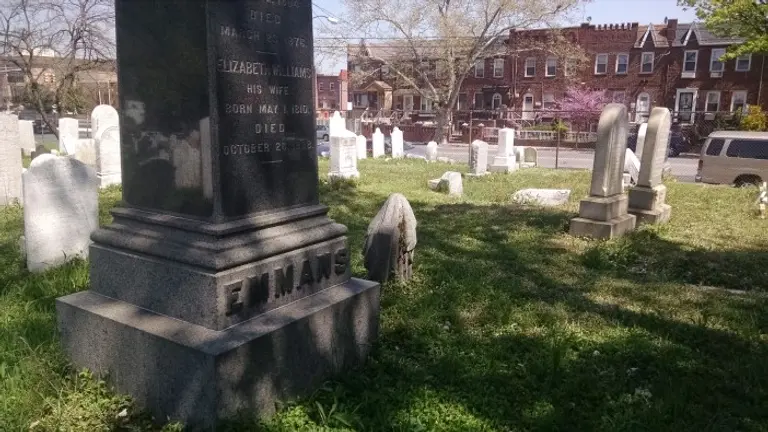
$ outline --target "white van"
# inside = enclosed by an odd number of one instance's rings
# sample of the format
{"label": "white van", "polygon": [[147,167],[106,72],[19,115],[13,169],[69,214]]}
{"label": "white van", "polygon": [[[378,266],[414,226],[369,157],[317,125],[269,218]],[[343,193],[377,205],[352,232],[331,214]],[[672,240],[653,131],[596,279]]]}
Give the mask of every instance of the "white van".
{"label": "white van", "polygon": [[698,165],[698,171],[694,181],[715,184],[732,184],[739,186],[758,184],[762,181],[768,181],[768,132],[724,131],[716,131],[709,135],[703,146]]}

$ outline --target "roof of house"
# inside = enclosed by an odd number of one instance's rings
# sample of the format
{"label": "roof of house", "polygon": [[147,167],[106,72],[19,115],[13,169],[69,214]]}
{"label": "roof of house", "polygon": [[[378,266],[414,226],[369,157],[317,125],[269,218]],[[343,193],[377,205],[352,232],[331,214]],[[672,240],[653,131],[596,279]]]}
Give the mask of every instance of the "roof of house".
{"label": "roof of house", "polygon": [[669,46],[666,36],[661,33],[667,27],[664,25],[658,25],[650,24],[648,25],[638,26],[637,35],[639,35],[635,44],[635,48],[643,48],[649,39],[650,39],[655,47],[660,48],[665,48]]}
{"label": "roof of house", "polygon": [[695,38],[699,45],[729,45],[743,42],[744,39],[727,37],[720,37],[715,35],[711,32],[702,24],[693,22],[695,23],[681,23],[677,25],[674,40],[672,45],[676,47],[686,46],[691,39]]}

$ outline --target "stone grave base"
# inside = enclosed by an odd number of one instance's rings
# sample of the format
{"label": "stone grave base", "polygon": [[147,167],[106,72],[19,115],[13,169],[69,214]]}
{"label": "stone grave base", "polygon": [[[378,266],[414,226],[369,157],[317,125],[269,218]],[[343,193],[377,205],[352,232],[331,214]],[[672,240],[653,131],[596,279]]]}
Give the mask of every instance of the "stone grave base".
{"label": "stone grave base", "polygon": [[493,165],[489,166],[488,170],[493,173],[510,173],[516,171],[517,167],[516,161],[509,164],[503,163],[496,164],[495,160]]}
{"label": "stone grave base", "polygon": [[478,173],[466,173],[465,175],[468,177],[473,177],[477,178],[478,177],[483,177],[488,175],[491,173],[488,171],[484,171],[486,172]]}
{"label": "stone grave base", "polygon": [[637,225],[646,224],[662,224],[668,222],[671,216],[671,206],[667,204],[662,204],[656,209],[652,210],[636,209],[630,208],[629,213],[635,216],[637,221]]}
{"label": "stone grave base", "polygon": [[356,171],[336,172],[329,172],[328,177],[329,181],[337,180],[342,179],[356,179],[360,177],[359,171],[355,170]]}
{"label": "stone grave base", "polygon": [[580,202],[579,216],[571,220],[570,227],[570,234],[574,236],[599,238],[604,239],[617,237],[634,229],[636,224],[636,217],[627,213],[628,205],[628,199],[626,195],[621,194],[609,197],[588,197]]}
{"label": "stone grave base", "polygon": [[57,299],[56,306],[62,346],[75,366],[88,368],[101,376],[106,376],[119,392],[130,394],[157,418],[184,421],[188,426],[210,429],[217,418],[228,417],[243,411],[262,417],[274,413],[276,402],[304,395],[332,376],[360,364],[365,360],[378,333],[380,284],[353,278],[347,282],[324,290],[220,331],[216,331],[163,315],[88,290]]}
{"label": "stone grave base", "polygon": [[644,223],[653,224],[658,224],[665,223],[671,218],[671,206],[665,204],[665,200],[667,189],[665,185],[660,185],[653,188],[638,186],[631,188],[628,195],[629,204],[629,208],[628,212],[636,216],[638,224]]}

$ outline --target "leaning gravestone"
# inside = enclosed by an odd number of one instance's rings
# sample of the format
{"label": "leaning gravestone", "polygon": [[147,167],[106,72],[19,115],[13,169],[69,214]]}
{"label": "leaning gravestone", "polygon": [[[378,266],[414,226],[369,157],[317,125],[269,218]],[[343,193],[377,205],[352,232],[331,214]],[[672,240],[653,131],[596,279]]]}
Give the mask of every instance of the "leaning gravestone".
{"label": "leaning gravestone", "polygon": [[18,116],[4,113],[0,113],[0,205],[6,205],[11,204],[17,201],[22,201],[22,158],[19,140],[19,127]]}
{"label": "leaning gravestone", "polygon": [[359,159],[366,159],[367,157],[367,141],[364,135],[359,135],[356,137],[357,157]]}
{"label": "leaning gravestone", "polygon": [[[89,257],[91,289],[57,299],[58,323],[63,347],[74,366],[106,374],[117,391],[131,395],[157,418],[183,421],[190,429],[213,429],[217,418],[245,412],[264,417],[274,411],[276,403],[305,395],[334,375],[364,362],[378,334],[380,284],[351,277],[346,227],[330,220],[319,198],[315,111],[313,107],[312,18],[310,2],[207,1],[144,2],[115,0],[118,75],[121,112],[126,113],[121,125],[122,196],[125,206],[112,209],[113,223],[93,233]],[[177,188],[168,144],[173,134],[201,151],[201,187]],[[271,32],[276,38],[241,36]]]}
{"label": "leaning gravestone", "polygon": [[110,105],[106,105],[102,104],[95,107],[92,111],[90,116],[92,136],[94,139],[98,139],[101,133],[108,128],[113,127],[117,127],[119,131],[119,116],[117,110]]}
{"label": "leaning gravestone", "polygon": [[39,272],[62,264],[77,257],[87,257],[91,233],[98,228],[98,182],[94,169],[73,158],[45,154],[34,159],[29,168],[23,175],[24,212],[24,232],[27,267],[30,272]]}
{"label": "leaning gravestone", "polygon": [[671,115],[669,109],[661,107],[655,107],[651,112],[648,122],[647,133],[644,146],[637,185],[629,190],[628,198],[629,213],[636,216],[638,224],[643,223],[657,224],[667,222],[671,215],[671,206],[665,203],[666,191],[666,186],[662,184],[662,173],[664,166],[671,125]]}
{"label": "leaning gravestone", "polygon": [[404,143],[403,132],[399,128],[395,126],[391,133],[391,153],[393,158],[400,158],[404,157]]}
{"label": "leaning gravestone", "polygon": [[330,180],[339,179],[347,179],[358,178],[360,175],[357,166],[357,135],[345,129],[337,132],[337,135],[331,135],[330,140],[330,171],[328,174]]}
{"label": "leaning gravestone", "polygon": [[492,172],[498,172],[507,173],[515,171],[517,166],[514,143],[515,130],[510,128],[503,128],[499,130],[498,137],[498,148],[497,153],[493,160],[492,164],[489,169]]}
{"label": "leaning gravestone", "polygon": [[631,149],[627,148],[625,151],[625,160],[624,173],[629,174],[631,182],[637,183],[640,170],[640,162],[635,154]]}
{"label": "leaning gravestone", "polygon": [[120,134],[118,125],[113,125],[106,127],[102,126],[95,141],[95,164],[100,187],[103,188],[113,184],[119,184],[121,180],[120,151]]}
{"label": "leaning gravestone", "polygon": [[29,120],[19,120],[19,137],[21,149],[23,150],[25,155],[31,155],[36,148],[35,144],[34,128],[33,121]]}
{"label": "leaning gravestone", "polygon": [[384,136],[380,129],[376,128],[372,136],[372,157],[375,158],[385,156]]}
{"label": "leaning gravestone", "polygon": [[59,131],[59,152],[70,155],[75,155],[79,141],[79,124],[78,120],[73,118],[64,117],[59,119],[58,123]]}
{"label": "leaning gravestone", "polygon": [[536,205],[548,207],[558,206],[566,204],[570,198],[571,190],[569,189],[522,189],[513,194],[512,199],[514,202],[522,205]]}
{"label": "leaning gravestone", "polygon": [[623,193],[622,182],[628,125],[628,119],[625,105],[612,102],[604,108],[599,120],[590,191],[590,196],[580,202],[579,216],[570,221],[570,235],[598,238],[613,238],[635,229],[636,217],[627,213],[627,197]]}
{"label": "leaning gravestone", "polygon": [[434,191],[447,193],[448,195],[459,196],[463,195],[463,186],[461,173],[453,171],[447,171],[440,178],[431,180],[428,181],[428,187]]}
{"label": "leaning gravestone", "polygon": [[428,162],[435,162],[437,161],[438,149],[438,145],[435,141],[431,141],[427,144],[426,149],[426,153],[425,157]]}
{"label": "leaning gravestone", "polygon": [[488,160],[488,143],[478,140],[474,140],[471,145],[471,150],[469,164],[469,171],[468,175],[473,177],[482,176],[489,174],[487,170]]}
{"label": "leaning gravestone", "polygon": [[70,156],[72,156],[89,166],[96,168],[97,159],[97,155],[96,140],[88,138],[89,139],[79,139],[77,143],[75,148],[75,152]]}
{"label": "leaning gravestone", "polygon": [[408,200],[402,194],[394,193],[386,201],[368,227],[363,248],[364,265],[368,272],[367,275],[368,279],[383,283],[388,281],[391,276],[400,281],[408,281],[411,277],[414,251],[417,241],[416,231],[417,221]]}

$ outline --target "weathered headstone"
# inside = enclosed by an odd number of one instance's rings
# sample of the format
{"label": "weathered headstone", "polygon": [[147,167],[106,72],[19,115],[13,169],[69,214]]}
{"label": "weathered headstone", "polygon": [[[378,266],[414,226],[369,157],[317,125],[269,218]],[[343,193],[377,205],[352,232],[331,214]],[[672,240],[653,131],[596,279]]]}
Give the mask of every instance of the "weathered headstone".
{"label": "weathered headstone", "polygon": [[[115,0],[118,79],[120,86],[122,189],[125,206],[112,209],[113,223],[93,233],[89,257],[91,289],[57,299],[58,322],[63,348],[75,367],[106,373],[118,392],[129,394],[157,418],[179,420],[192,429],[212,430],[217,418],[248,412],[255,416],[270,415],[278,401],[300,397],[333,376],[363,362],[378,336],[379,284],[351,277],[345,227],[327,218],[328,208],[320,204],[313,85],[311,6],[309,2],[208,1],[204,2]],[[175,134],[175,146],[184,141],[201,152],[201,186],[180,188],[170,142]],[[351,138],[351,157],[356,160],[355,138]]]}
{"label": "weathered headstone", "polygon": [[665,203],[666,191],[666,186],[662,184],[662,176],[667,150],[671,125],[671,114],[668,108],[657,107],[652,109],[648,122],[647,133],[643,150],[639,176],[635,186],[629,190],[628,199],[629,213],[636,216],[638,224],[645,223],[657,224],[667,222],[671,215],[671,206]]}
{"label": "weathered headstone", "polygon": [[342,136],[346,130],[346,122],[339,111],[335,111],[331,117],[329,121],[329,135],[332,136],[336,135],[337,136]]}
{"label": "weathered headstone", "polygon": [[113,125],[106,127],[102,126],[95,141],[96,160],[95,164],[100,186],[103,188],[113,184],[118,184],[121,182],[120,147],[120,133],[118,125]]}
{"label": "weathered headstone", "polygon": [[367,157],[367,141],[364,135],[358,135],[356,139],[357,153],[357,158],[360,159],[366,159]]}
{"label": "weathered headstone", "polygon": [[7,205],[22,200],[22,158],[19,140],[19,127],[18,116],[4,113],[0,113],[0,205]]}
{"label": "weathered headstone", "polygon": [[426,160],[429,162],[435,162],[437,161],[438,153],[438,145],[435,141],[431,141],[427,144],[426,149]]}
{"label": "weathered headstone", "polygon": [[330,140],[330,171],[328,175],[330,179],[345,179],[358,178],[360,175],[357,166],[357,135],[345,129],[337,135],[331,135]]}
{"label": "weathered headstone", "polygon": [[119,116],[117,110],[110,105],[106,105],[102,104],[95,107],[92,111],[90,116],[92,136],[94,139],[98,140],[101,133],[105,130],[112,127],[117,127],[119,132]]}
{"label": "weathered headstone", "polygon": [[532,147],[524,147],[523,162],[526,167],[534,167],[538,166],[538,152],[536,148]]}
{"label": "weathered headstone", "polygon": [[471,143],[471,150],[469,162],[469,176],[483,176],[488,174],[487,168],[488,162],[487,163],[488,153],[488,145],[485,141],[476,140]]}
{"label": "weathered headstone", "polygon": [[404,142],[403,133],[396,125],[391,132],[391,152],[393,158],[400,158],[404,157]]}
{"label": "weathered headstone", "polygon": [[515,130],[510,128],[503,128],[499,130],[498,137],[498,150],[489,169],[492,172],[498,172],[507,173],[515,171],[517,166],[514,143]]}
{"label": "weathered headstone", "polygon": [[460,196],[463,194],[463,186],[461,173],[452,171],[448,171],[443,174],[440,179],[428,180],[428,187],[432,190],[439,192],[444,192],[449,195]]}
{"label": "weathered headstone", "polygon": [[590,196],[580,202],[579,216],[570,221],[570,235],[600,238],[614,238],[634,229],[636,221],[635,216],[627,213],[627,197],[623,193],[622,182],[628,125],[626,106],[616,103],[611,103],[604,108],[599,120],[590,191]]}
{"label": "weathered headstone", "polygon": [[635,154],[638,158],[642,158],[645,140],[647,135],[647,131],[648,123],[642,123],[638,128],[636,145],[635,146]]}
{"label": "weathered headstone", "polygon": [[73,158],[44,154],[34,159],[29,167],[23,175],[25,250],[28,270],[34,272],[42,271],[62,264],[77,257],[87,257],[91,233],[98,228],[98,182],[94,169]]}
{"label": "weathered headstone", "polygon": [[384,136],[380,129],[376,128],[372,136],[372,157],[375,158],[381,157],[385,155]]}
{"label": "weathered headstone", "polygon": [[59,152],[68,155],[75,155],[79,141],[79,123],[77,119],[65,117],[63,117],[58,120],[59,135]]}
{"label": "weathered headstone", "polygon": [[513,194],[512,199],[516,203],[525,205],[554,206],[558,206],[566,204],[570,198],[571,190],[569,189],[522,189]]}
{"label": "weathered headstone", "polygon": [[417,223],[414,213],[407,199],[402,194],[394,193],[386,201],[368,227],[363,248],[364,265],[368,272],[367,275],[368,279],[384,283],[392,276],[398,281],[407,281],[411,278],[414,252],[417,241],[416,229]]}
{"label": "weathered headstone", "polygon": [[31,120],[19,120],[19,136],[20,144],[21,148],[25,155],[31,155],[34,150],[35,152],[36,146],[34,132],[34,122]]}
{"label": "weathered headstone", "polygon": [[636,155],[632,151],[631,149],[627,148],[625,151],[625,160],[624,173],[628,173],[632,182],[637,182],[640,170],[640,162]]}
{"label": "weathered headstone", "polygon": [[96,143],[94,139],[79,139],[76,145],[74,153],[71,156],[91,167],[96,168],[97,158],[97,152]]}

